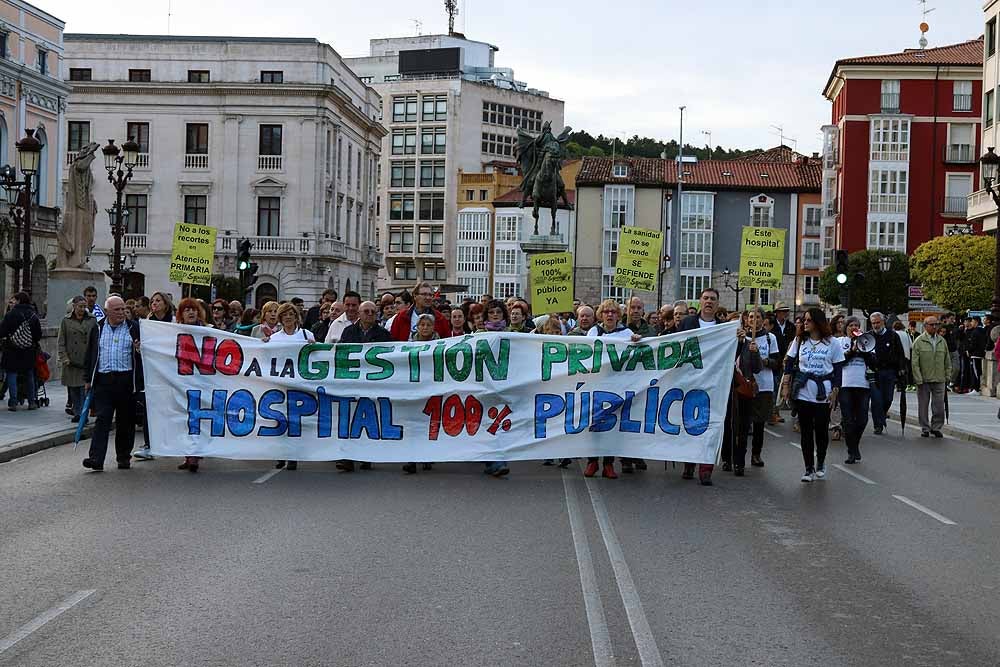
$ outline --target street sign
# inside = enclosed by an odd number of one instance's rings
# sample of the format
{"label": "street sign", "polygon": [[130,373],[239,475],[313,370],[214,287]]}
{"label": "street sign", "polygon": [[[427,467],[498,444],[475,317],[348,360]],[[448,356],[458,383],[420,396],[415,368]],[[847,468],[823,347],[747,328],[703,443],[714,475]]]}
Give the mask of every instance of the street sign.
{"label": "street sign", "polygon": [[657,285],[662,247],[662,232],[639,227],[626,226],[621,228],[619,238],[614,280],[613,284],[618,287],[648,291],[654,291]]}
{"label": "street sign", "polygon": [[932,302],[926,299],[922,286],[916,285],[910,285],[908,288],[908,310],[911,312],[943,312],[943,310]]}

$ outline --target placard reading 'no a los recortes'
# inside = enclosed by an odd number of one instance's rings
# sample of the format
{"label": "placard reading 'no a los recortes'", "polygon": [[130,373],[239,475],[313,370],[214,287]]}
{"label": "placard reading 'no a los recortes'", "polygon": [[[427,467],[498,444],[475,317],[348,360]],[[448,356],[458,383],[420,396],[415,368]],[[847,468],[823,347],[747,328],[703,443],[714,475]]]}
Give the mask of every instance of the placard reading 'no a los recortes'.
{"label": "placard reading 'no a los recortes'", "polygon": [[655,291],[659,276],[660,259],[662,252],[662,232],[638,227],[622,227],[620,231],[614,281],[613,284],[618,287],[648,291]]}
{"label": "placard reading 'no a los recortes'", "polygon": [[184,284],[211,285],[211,280],[215,251],[217,230],[213,227],[178,222],[175,226],[169,275],[169,281]]}
{"label": "placard reading 'no a los recortes'", "polygon": [[544,253],[532,255],[530,259],[529,276],[532,311],[536,314],[569,312],[573,310],[573,254],[568,252],[561,253]]}
{"label": "placard reading 'no a los recortes'", "polygon": [[742,231],[739,280],[740,287],[775,289],[781,289],[784,263],[786,230],[767,227],[759,227],[745,226]]}

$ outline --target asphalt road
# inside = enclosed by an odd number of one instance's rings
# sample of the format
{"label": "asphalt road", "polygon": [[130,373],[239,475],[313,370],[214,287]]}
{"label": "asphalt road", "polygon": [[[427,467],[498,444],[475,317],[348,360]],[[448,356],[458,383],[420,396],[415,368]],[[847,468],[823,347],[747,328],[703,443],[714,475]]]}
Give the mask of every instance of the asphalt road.
{"label": "asphalt road", "polygon": [[516,463],[507,479],[485,478],[477,464],[445,464],[406,478],[396,465],[380,465],[370,473],[339,474],[331,464],[302,463],[298,471],[273,474],[267,463],[207,460],[197,476],[175,470],[176,460],[135,463],[130,471],[85,472],[82,452],[61,446],[0,466],[0,665],[659,665],[1000,665],[1000,578],[996,576],[1000,539],[1000,452],[955,440],[922,440],[914,427],[903,441],[896,424],[887,436],[865,436],[862,464],[843,472],[844,445],[833,444],[827,481],[801,485],[801,459],[788,426],[772,429],[765,446],[766,466],[739,480],[717,469],[715,486],[706,489],[655,462],[647,472],[612,480],[584,480],[577,468],[564,472],[532,462]]}

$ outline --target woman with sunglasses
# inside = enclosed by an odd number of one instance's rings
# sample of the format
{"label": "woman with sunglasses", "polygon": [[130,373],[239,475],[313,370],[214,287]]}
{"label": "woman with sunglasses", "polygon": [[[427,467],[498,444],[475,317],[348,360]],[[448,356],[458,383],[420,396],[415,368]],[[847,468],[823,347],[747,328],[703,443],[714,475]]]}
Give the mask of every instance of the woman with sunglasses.
{"label": "woman with sunglasses", "polygon": [[802,452],[805,470],[801,478],[802,483],[809,483],[826,477],[825,462],[829,438],[830,407],[837,403],[842,371],[845,360],[843,349],[840,343],[832,337],[830,327],[823,311],[817,308],[810,308],[803,318],[803,331],[791,344],[787,353],[786,372],[792,378],[783,388],[785,399],[792,398],[800,426]]}
{"label": "woman with sunglasses", "polygon": [[211,307],[212,327],[218,330],[227,331],[231,331],[232,322],[229,319],[229,313],[228,304],[225,300],[220,298],[213,301]]}
{"label": "woman with sunglasses", "polygon": [[[208,326],[205,322],[205,313],[201,304],[197,299],[191,298],[183,298],[177,306],[176,317],[177,323],[192,326]],[[177,467],[181,470],[187,470],[192,473],[197,473],[202,457],[196,456],[186,456],[184,462]]]}

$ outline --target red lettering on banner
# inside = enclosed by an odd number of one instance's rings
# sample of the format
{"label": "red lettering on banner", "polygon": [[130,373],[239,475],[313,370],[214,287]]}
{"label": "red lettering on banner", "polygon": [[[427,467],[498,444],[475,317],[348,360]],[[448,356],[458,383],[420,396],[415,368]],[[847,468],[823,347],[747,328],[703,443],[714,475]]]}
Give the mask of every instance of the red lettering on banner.
{"label": "red lettering on banner", "polygon": [[[185,376],[193,375],[195,365],[202,375],[215,375],[216,338],[205,336],[202,341],[202,349],[199,353],[192,335],[188,334],[179,334],[177,338],[176,353],[178,375]],[[241,362],[242,364],[242,351],[240,351]]]}
{"label": "red lettering on banner", "polygon": [[219,344],[215,354],[215,366],[218,371],[224,375],[237,375],[241,372],[244,356],[243,350],[237,341],[230,339],[225,339]]}

